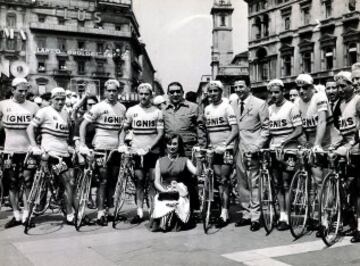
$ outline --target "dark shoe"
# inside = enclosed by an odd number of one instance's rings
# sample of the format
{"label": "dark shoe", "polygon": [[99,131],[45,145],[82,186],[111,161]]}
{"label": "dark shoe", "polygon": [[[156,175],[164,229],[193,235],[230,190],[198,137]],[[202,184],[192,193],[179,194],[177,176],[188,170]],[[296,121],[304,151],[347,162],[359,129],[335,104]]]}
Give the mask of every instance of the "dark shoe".
{"label": "dark shoe", "polygon": [[320,226],[318,231],[316,232],[316,236],[317,238],[321,238],[325,233],[326,228],[324,227],[326,226]]}
{"label": "dark shoe", "polygon": [[259,222],[251,222],[250,229],[250,230],[254,232],[260,230],[261,226]]}
{"label": "dark shoe", "polygon": [[351,228],[347,230],[342,234],[345,236],[354,236],[354,235],[357,231],[358,230],[354,229]]}
{"label": "dark shoe", "polygon": [[19,221],[16,220],[14,216],[11,220],[6,223],[4,227],[6,228],[4,229],[6,229],[17,226],[22,224],[21,220]]}
{"label": "dark shoe", "polygon": [[229,224],[229,220],[228,218],[225,222],[223,219],[224,218],[219,217],[216,222],[215,227],[218,228],[222,228],[228,225]]}
{"label": "dark shoe", "polygon": [[143,222],[144,220],[144,218],[142,218],[138,215],[137,215],[134,217],[133,218],[130,222],[130,224],[139,224]]}
{"label": "dark shoe", "polygon": [[157,232],[161,231],[160,224],[160,219],[152,219],[152,226],[150,228],[152,233],[153,232]]}
{"label": "dark shoe", "polygon": [[350,242],[351,240],[351,243],[356,243],[360,242],[360,231],[357,231],[353,234],[355,235],[351,238]]}
{"label": "dark shoe", "polygon": [[107,226],[108,224],[108,220],[106,216],[104,215],[102,216],[98,219],[97,220],[97,224],[101,226]]}
{"label": "dark shoe", "polygon": [[319,221],[314,219],[309,219],[308,224],[308,230],[313,231],[318,231],[320,227],[319,225]]}
{"label": "dark shoe", "polygon": [[249,219],[240,218],[240,219],[239,221],[235,223],[235,227],[239,227],[246,226],[251,224],[251,220]]}
{"label": "dark shoe", "polygon": [[277,224],[277,229],[280,231],[285,231],[289,229],[289,225],[284,221],[279,221],[278,226]]}
{"label": "dark shoe", "polygon": [[[29,226],[29,228],[34,228],[36,226],[34,222],[32,220]],[[30,218],[27,218],[24,223],[23,221],[22,224],[24,226],[26,226],[27,222],[28,224],[28,219]]]}
{"label": "dark shoe", "polygon": [[75,225],[75,218],[74,218],[70,221],[66,219],[65,223],[68,225],[73,226]]}

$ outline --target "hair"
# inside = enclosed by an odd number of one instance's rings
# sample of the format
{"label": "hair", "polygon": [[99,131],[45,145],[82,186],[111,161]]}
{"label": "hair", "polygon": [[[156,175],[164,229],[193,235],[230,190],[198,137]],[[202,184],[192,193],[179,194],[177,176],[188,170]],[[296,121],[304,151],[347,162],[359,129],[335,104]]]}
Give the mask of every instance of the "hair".
{"label": "hair", "polygon": [[89,99],[93,100],[97,103],[99,102],[96,96],[94,95],[90,95],[85,97],[82,105],[82,109],[85,111],[89,111],[87,109],[87,103]]}
{"label": "hair", "polygon": [[45,93],[40,96],[43,100],[50,101],[51,97],[51,93],[50,92],[46,92],[48,93]]}
{"label": "hair", "polygon": [[28,92],[26,98],[28,100],[32,100],[33,102],[33,97],[35,96],[34,93],[30,92]]}
{"label": "hair", "polygon": [[165,136],[165,143],[168,144],[174,139],[177,138],[178,142],[178,154],[181,156],[185,156],[185,152],[184,145],[182,137],[178,134],[177,134],[173,133],[175,134],[170,134]]}
{"label": "hair", "polygon": [[247,76],[240,78],[235,81],[235,82],[238,81],[244,81],[247,87],[250,87],[250,78]]}
{"label": "hair", "polygon": [[180,82],[174,81],[176,82],[172,82],[168,85],[167,90],[168,92],[170,87],[176,85],[174,86],[179,86],[181,90],[182,91],[183,91],[183,87]]}
{"label": "hair", "polygon": [[197,96],[196,92],[190,91],[188,91],[185,95],[185,99],[188,101],[195,103],[196,103],[197,97]]}

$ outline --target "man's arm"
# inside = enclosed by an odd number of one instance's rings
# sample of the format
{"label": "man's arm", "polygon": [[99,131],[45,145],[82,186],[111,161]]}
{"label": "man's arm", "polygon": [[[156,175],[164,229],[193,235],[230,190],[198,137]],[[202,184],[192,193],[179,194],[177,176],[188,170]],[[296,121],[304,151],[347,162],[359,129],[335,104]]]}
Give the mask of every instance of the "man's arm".
{"label": "man's arm", "polygon": [[80,139],[80,143],[85,145],[86,141],[86,132],[87,134],[86,129],[87,127],[91,122],[85,119],[81,122],[79,131]]}
{"label": "man's arm", "polygon": [[30,141],[31,146],[35,147],[36,145],[37,147],[36,138],[35,129],[38,127],[31,123],[30,123],[26,130],[28,137]]}
{"label": "man's arm", "polygon": [[316,135],[315,139],[314,146],[319,146],[321,147],[322,142],[325,135],[327,123],[327,112],[325,111],[320,111],[318,115],[318,122],[316,130]]}
{"label": "man's arm", "polygon": [[283,142],[283,145],[285,145],[290,142],[293,141],[294,141],[303,133],[303,129],[301,124],[300,126],[296,126],[293,132],[286,137]]}

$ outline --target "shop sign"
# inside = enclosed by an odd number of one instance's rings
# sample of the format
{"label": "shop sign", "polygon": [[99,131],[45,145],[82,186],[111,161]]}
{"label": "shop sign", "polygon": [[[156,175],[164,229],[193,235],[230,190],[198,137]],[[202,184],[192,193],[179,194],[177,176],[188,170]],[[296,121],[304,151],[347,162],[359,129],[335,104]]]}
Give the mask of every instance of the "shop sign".
{"label": "shop sign", "polygon": [[89,57],[102,56],[111,58],[115,56],[120,56],[119,51],[105,50],[104,52],[90,51],[92,50],[82,49],[73,49],[65,51],[61,51],[60,49],[48,48],[39,48],[39,46],[36,50],[36,53],[47,54],[53,53],[57,54],[66,53],[69,55],[78,56],[87,56]]}
{"label": "shop sign", "polygon": [[0,77],[2,74],[8,77],[10,77],[10,73],[15,77],[26,77],[29,73],[29,69],[28,65],[24,62],[20,60],[15,61],[11,62],[10,61],[6,59],[2,59],[0,65]]}

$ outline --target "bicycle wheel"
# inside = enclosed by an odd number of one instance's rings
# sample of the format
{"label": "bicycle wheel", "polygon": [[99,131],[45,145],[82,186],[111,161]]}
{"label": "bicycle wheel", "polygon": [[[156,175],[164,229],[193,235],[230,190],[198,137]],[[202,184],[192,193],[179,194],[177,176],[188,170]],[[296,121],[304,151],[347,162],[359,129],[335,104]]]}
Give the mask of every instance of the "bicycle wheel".
{"label": "bicycle wheel", "polygon": [[33,211],[34,214],[38,216],[44,214],[49,207],[50,205],[50,197],[51,197],[48,193],[48,187],[46,182],[42,182],[40,191],[39,202],[36,206],[36,207]]}
{"label": "bicycle wheel", "polygon": [[209,232],[208,231],[211,227],[211,207],[212,203],[211,198],[210,192],[211,194],[211,185],[210,181],[211,175],[208,175],[204,185],[204,190],[202,207],[202,211],[201,216],[202,214],[203,228],[205,233]]}
{"label": "bicycle wheel", "polygon": [[115,205],[114,212],[114,219],[112,225],[114,229],[116,227],[116,223],[119,217],[120,212],[125,202],[126,198],[126,190],[129,176],[123,171],[120,170],[119,173],[114,195],[114,207]]}
{"label": "bicycle wheel", "polygon": [[289,212],[289,221],[290,231],[294,238],[299,238],[305,233],[307,221],[309,216],[308,191],[308,174],[301,171],[297,171],[294,176],[291,183],[289,193],[289,201],[290,205]]}
{"label": "bicycle wheel", "polygon": [[270,234],[274,227],[276,220],[276,212],[275,207],[274,192],[272,184],[269,173],[263,173],[260,177],[260,210],[263,223],[265,231],[269,234]]}
{"label": "bicycle wheel", "polygon": [[1,210],[3,202],[4,192],[3,176],[3,172],[4,171],[0,170],[0,210]]}
{"label": "bicycle wheel", "polygon": [[27,234],[31,226],[31,222],[33,217],[34,211],[39,203],[40,203],[40,198],[41,192],[43,185],[44,182],[43,173],[38,171],[34,176],[34,180],[27,201],[28,203],[29,213],[25,223],[24,233]]}
{"label": "bicycle wheel", "polygon": [[85,210],[89,197],[91,185],[91,171],[85,171],[85,173],[81,171],[81,173],[79,170],[78,175],[78,179],[79,177],[78,183],[77,190],[75,193],[76,197],[75,208],[75,227],[77,231],[79,231],[82,223],[82,221],[85,215]]}
{"label": "bicycle wheel", "polygon": [[331,246],[338,240],[340,228],[342,223],[341,210],[340,182],[339,177],[333,174],[334,173],[329,173],[324,179],[321,191],[320,198],[320,212],[321,236],[324,242],[327,246]]}

